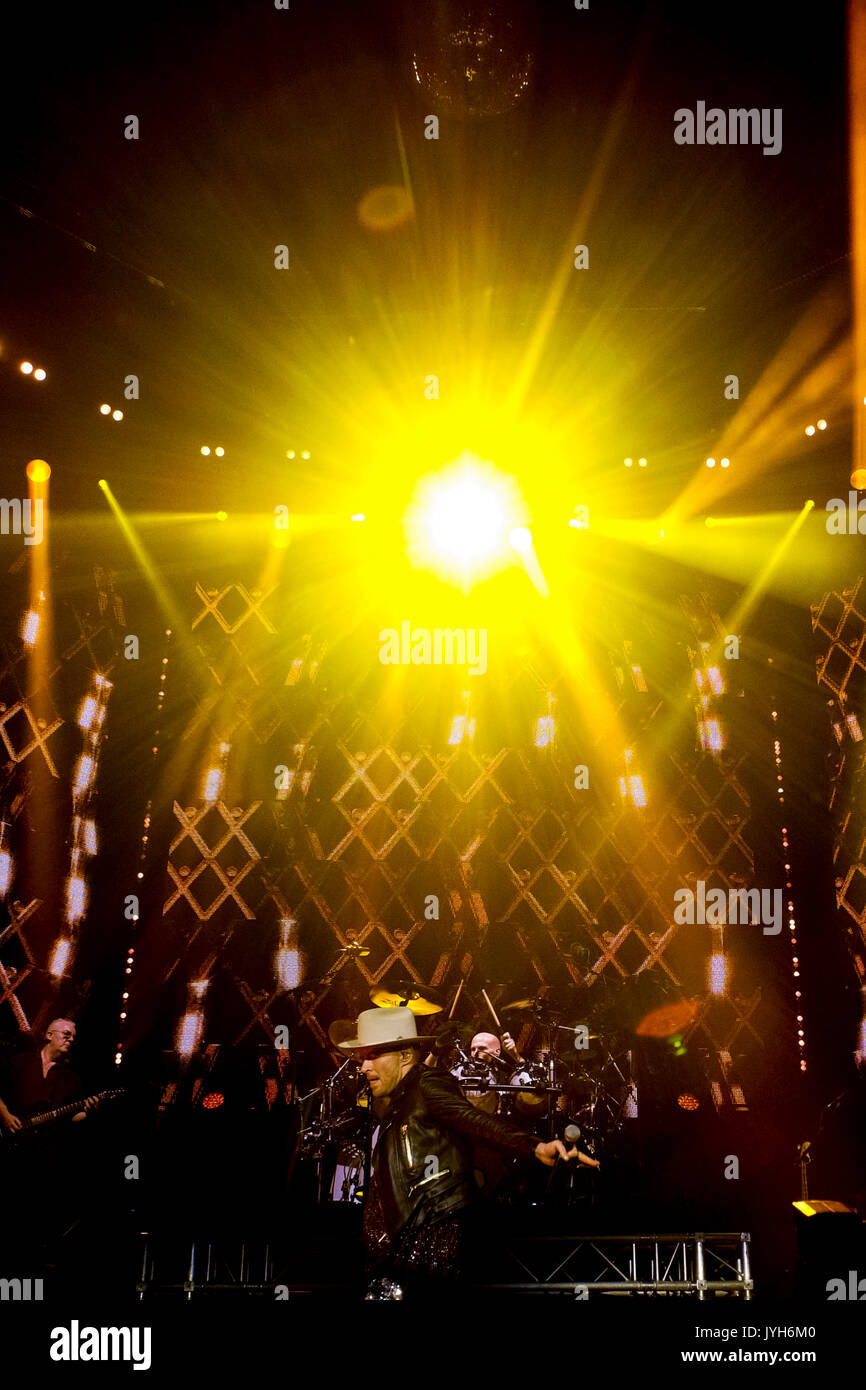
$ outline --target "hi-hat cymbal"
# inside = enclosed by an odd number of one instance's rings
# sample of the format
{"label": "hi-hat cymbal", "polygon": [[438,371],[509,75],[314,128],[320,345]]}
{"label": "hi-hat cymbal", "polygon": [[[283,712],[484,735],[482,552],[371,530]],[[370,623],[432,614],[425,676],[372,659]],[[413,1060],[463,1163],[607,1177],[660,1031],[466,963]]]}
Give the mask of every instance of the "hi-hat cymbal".
{"label": "hi-hat cymbal", "polygon": [[414,1015],[430,1015],[442,1012],[444,1007],[441,996],[436,990],[423,985],[411,984],[404,987],[397,987],[400,992],[378,987],[371,990],[369,996],[372,1003],[378,1007],[386,1008],[408,1007]]}
{"label": "hi-hat cymbal", "polygon": [[328,1026],[328,1035],[331,1043],[337,1046],[353,1037],[356,1032],[357,1025],[355,1021],[344,1019],[336,1019]]}

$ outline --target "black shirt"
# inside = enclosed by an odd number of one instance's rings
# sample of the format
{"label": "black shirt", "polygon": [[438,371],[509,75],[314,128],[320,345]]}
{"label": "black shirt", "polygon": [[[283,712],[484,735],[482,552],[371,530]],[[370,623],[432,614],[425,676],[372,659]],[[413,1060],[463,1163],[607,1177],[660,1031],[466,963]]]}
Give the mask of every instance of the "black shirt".
{"label": "black shirt", "polygon": [[61,1107],[80,1097],[81,1093],[80,1079],[61,1058],[51,1066],[44,1077],[40,1051],[29,1051],[16,1054],[4,1062],[0,1071],[0,1098],[13,1115],[24,1119],[32,1110]]}

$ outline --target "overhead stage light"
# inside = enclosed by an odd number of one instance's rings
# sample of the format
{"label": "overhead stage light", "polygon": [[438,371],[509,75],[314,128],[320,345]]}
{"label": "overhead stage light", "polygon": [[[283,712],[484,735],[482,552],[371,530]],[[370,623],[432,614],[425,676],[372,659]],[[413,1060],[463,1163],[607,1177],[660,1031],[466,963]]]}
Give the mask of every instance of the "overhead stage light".
{"label": "overhead stage light", "polygon": [[452,465],[441,472],[421,479],[404,520],[410,556],[414,564],[433,570],[452,582],[476,580],[509,563],[510,537],[515,530],[524,530],[525,509],[516,481],[470,453],[465,453]]}
{"label": "overhead stage light", "polygon": [[527,553],[533,549],[533,540],[532,535],[529,529],[525,527],[517,527],[512,530],[509,537],[510,543],[513,548],[520,553]]}
{"label": "overhead stage light", "polygon": [[49,966],[49,974],[56,978],[61,976],[65,973],[72,949],[72,942],[68,938],[60,937],[56,942]]}
{"label": "overhead stage light", "polygon": [[716,952],[709,959],[709,984],[710,992],[715,995],[723,995],[726,989],[727,975],[727,964],[724,952]]}
{"label": "overhead stage light", "polygon": [[39,459],[33,459],[28,462],[26,469],[26,474],[29,479],[34,482],[47,482],[51,475],[51,469],[49,465],[45,460]]}
{"label": "overhead stage light", "polygon": [[34,370],[33,364],[28,361],[23,361],[20,365],[20,370],[23,374],[28,375],[32,374]]}
{"label": "overhead stage light", "polygon": [[0,848],[0,899],[4,899],[7,895],[12,882],[13,870],[13,862],[11,854],[7,849]]}
{"label": "overhead stage light", "polygon": [[302,958],[299,948],[298,922],[291,918],[282,918],[280,925],[280,937],[279,946],[275,954],[275,973],[281,990],[288,991],[298,988],[302,975]]}

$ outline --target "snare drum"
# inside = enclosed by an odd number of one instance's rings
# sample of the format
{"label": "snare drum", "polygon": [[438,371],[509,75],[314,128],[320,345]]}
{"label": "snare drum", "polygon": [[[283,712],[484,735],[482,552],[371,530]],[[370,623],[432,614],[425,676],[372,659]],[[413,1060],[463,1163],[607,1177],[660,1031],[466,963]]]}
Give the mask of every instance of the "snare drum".
{"label": "snare drum", "polygon": [[485,1088],[496,1083],[496,1078],[492,1070],[479,1061],[471,1063],[461,1063],[452,1069],[451,1073],[458,1081],[466,1099],[476,1108],[488,1114],[495,1114],[499,1107],[499,1096],[497,1092]]}
{"label": "snare drum", "polygon": [[515,1108],[521,1115],[535,1116],[546,1113],[548,1106],[548,1096],[543,1092],[546,1085],[545,1069],[541,1064],[531,1063],[524,1063],[519,1070],[513,1073],[509,1080],[509,1084],[514,1087],[527,1087],[527,1089],[516,1091],[514,1102]]}

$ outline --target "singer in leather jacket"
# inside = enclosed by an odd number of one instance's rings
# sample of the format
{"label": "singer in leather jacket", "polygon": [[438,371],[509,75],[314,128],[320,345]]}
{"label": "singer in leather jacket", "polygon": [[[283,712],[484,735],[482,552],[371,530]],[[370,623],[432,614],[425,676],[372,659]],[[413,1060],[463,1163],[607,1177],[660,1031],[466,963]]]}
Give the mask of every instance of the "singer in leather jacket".
{"label": "singer in leather jacket", "polygon": [[513,1154],[533,1155],[547,1166],[576,1157],[595,1168],[599,1164],[576,1149],[567,1150],[561,1140],[541,1141],[475,1109],[464,1097],[454,1077],[420,1064],[421,1045],[435,1039],[418,1035],[414,1016],[408,1007],[384,1007],[364,1011],[358,1018],[358,1036],[336,1044],[343,1052],[353,1053],[369,1086],[378,1123],[373,1135],[372,1172],[364,1210],[364,1236],[368,1259],[369,1299],[403,1298],[405,1290],[429,1292],[460,1275],[463,1263],[467,1213],[474,1196],[472,1142]]}
{"label": "singer in leather jacket", "polygon": [[385,1227],[391,1240],[405,1227],[415,1228],[427,1222],[435,1222],[468,1206],[475,1195],[472,1155],[472,1144],[480,1144],[503,1152],[532,1158],[540,1140],[474,1108],[465,1098],[452,1074],[428,1068],[419,1063],[412,1066],[392,1094],[389,1112],[381,1126],[374,1157],[374,1178],[378,1187]]}

